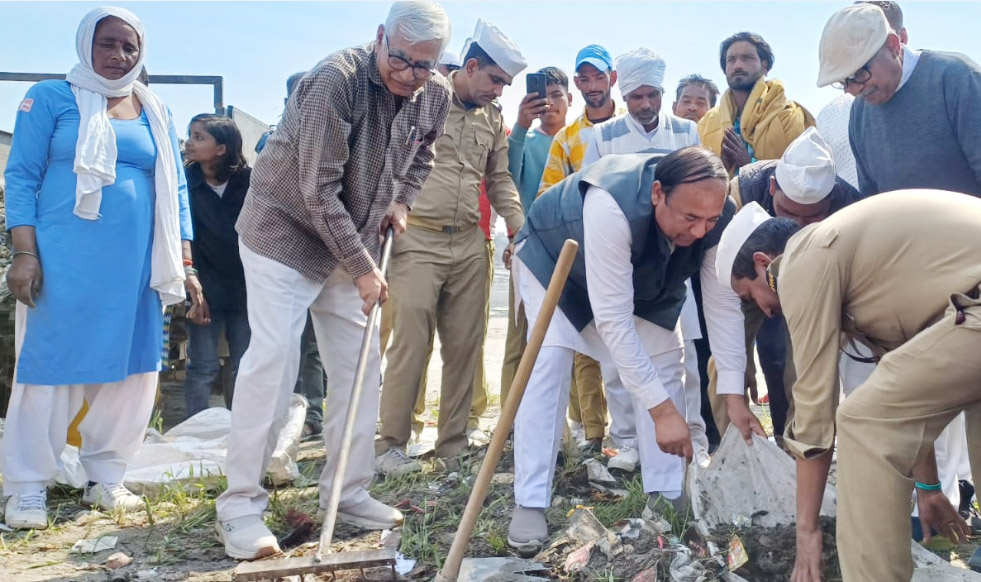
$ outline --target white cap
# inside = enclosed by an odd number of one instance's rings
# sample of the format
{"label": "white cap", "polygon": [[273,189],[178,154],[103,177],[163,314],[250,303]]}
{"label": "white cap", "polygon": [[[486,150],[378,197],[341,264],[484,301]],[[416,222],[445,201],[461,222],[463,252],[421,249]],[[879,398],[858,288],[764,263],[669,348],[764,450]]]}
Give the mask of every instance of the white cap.
{"label": "white cap", "polygon": [[619,56],[616,62],[617,79],[621,94],[624,99],[632,92],[640,86],[648,85],[663,90],[663,83],[666,66],[664,59],[657,53],[645,47],[642,47]]}
{"label": "white cap", "polygon": [[824,27],[819,46],[819,75],[816,86],[822,87],[845,80],[866,64],[884,44],[891,30],[883,10],[873,4],[863,3],[843,8],[834,13]]}
{"label": "white cap", "polygon": [[830,147],[814,127],[809,127],[789,145],[776,165],[775,176],[780,189],[793,201],[800,204],[815,204],[825,199],[833,190],[836,180],[836,171]]}
{"label": "white cap", "polygon": [[716,264],[717,274],[720,284],[727,288],[731,288],[731,280],[733,264],[742,247],[758,226],[772,218],[757,202],[750,202],[742,207],[726,227],[722,235],[717,249]]}
{"label": "white cap", "polygon": [[449,51],[445,51],[439,60],[438,64],[442,65],[458,67],[458,68],[462,66],[461,57]]}
{"label": "white cap", "polygon": [[513,77],[526,68],[527,64],[521,54],[519,47],[492,23],[483,19],[478,19],[473,36],[473,40],[504,72]]}
{"label": "white cap", "polygon": [[465,62],[467,54],[473,42],[473,38],[468,37],[464,43],[462,50],[460,54],[460,63],[461,68]]}

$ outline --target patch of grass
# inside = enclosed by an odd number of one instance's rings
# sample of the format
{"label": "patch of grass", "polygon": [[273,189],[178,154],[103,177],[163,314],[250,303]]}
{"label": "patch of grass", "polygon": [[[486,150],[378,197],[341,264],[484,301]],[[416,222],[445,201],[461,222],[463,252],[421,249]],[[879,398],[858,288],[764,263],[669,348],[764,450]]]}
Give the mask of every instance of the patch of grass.
{"label": "patch of grass", "polygon": [[604,526],[609,528],[616,522],[632,517],[640,517],[647,503],[648,496],[644,491],[641,475],[637,474],[623,484],[628,493],[627,497],[613,502],[593,503],[593,512],[596,517]]}

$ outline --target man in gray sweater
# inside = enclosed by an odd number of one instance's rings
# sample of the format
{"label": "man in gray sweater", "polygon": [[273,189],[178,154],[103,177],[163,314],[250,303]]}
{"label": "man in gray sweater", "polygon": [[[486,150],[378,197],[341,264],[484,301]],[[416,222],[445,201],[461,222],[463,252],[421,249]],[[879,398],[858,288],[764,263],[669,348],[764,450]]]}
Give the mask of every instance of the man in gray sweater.
{"label": "man in gray sweater", "polygon": [[981,101],[981,67],[963,54],[932,51],[913,51],[902,44],[897,33],[891,29],[881,9],[871,4],[859,4],[844,8],[835,13],[825,26],[820,43],[819,87],[834,84],[856,97],[849,125],[849,138],[856,161],[860,191],[863,197],[881,192],[907,188],[934,188],[981,196],[981,116],[976,109]]}

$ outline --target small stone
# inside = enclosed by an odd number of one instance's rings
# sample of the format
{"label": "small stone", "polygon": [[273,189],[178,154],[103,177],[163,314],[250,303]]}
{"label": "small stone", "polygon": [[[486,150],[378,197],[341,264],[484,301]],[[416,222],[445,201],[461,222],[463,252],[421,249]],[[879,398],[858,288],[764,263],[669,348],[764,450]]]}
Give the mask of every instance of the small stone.
{"label": "small stone", "polygon": [[126,566],[134,560],[129,556],[122,552],[116,552],[107,557],[106,566],[111,570],[115,570]]}
{"label": "small stone", "polygon": [[560,496],[554,496],[552,502],[552,507],[556,507],[557,508],[562,506],[566,501],[564,497]]}

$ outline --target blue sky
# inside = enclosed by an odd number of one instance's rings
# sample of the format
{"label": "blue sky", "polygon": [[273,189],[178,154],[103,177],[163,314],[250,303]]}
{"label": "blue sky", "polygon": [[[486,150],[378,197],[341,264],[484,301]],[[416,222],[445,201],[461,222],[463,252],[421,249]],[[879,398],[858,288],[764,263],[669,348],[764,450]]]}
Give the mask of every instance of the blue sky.
{"label": "blue sky", "polygon": [[[816,89],[818,40],[827,17],[847,2],[744,2],[493,1],[443,2],[453,22],[453,38],[449,50],[459,51],[480,16],[495,23],[521,46],[531,71],[553,64],[571,73],[576,51],[587,43],[601,43],[615,56],[642,45],[662,53],[667,63],[666,86],[670,88],[684,75],[697,72],[709,77],[724,88],[724,77],[718,63],[718,45],[724,37],[744,29],[760,33],[774,49],[775,65],[771,75],[785,82],[789,96],[816,113],[837,94],[833,89]],[[294,72],[307,69],[334,50],[371,41],[378,24],[384,21],[391,2],[119,2],[142,18],[147,32],[147,66],[151,73],[218,75],[224,76],[225,101],[269,123],[275,123],[282,109],[286,78]],[[0,2],[0,37],[4,46],[0,70],[11,72],[67,72],[76,61],[74,39],[77,25],[84,13],[103,2]],[[977,27],[981,19],[981,2],[902,2],[912,47],[964,52],[978,62],[981,58]],[[158,86],[154,87],[173,110],[180,132],[192,115],[212,109],[211,87]],[[29,84],[0,82],[0,129],[12,130],[16,108]],[[516,105],[524,93],[523,73],[501,99],[509,125],[516,117]],[[570,116],[578,114],[583,103],[577,93]]]}

